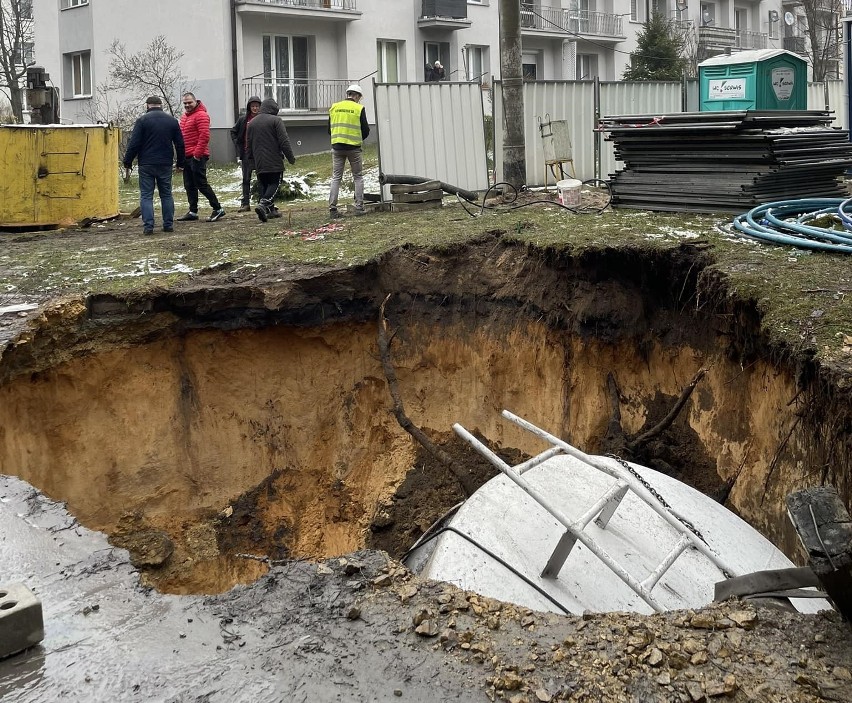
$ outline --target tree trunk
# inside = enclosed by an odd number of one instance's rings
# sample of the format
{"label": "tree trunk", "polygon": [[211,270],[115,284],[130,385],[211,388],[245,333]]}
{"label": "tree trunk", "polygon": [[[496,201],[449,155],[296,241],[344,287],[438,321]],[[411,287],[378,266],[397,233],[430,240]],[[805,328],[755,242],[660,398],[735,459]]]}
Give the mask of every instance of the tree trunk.
{"label": "tree trunk", "polygon": [[503,133],[504,137],[503,156],[503,179],[517,188],[526,184],[524,132],[524,105],[520,19],[520,2],[516,0],[499,0],[500,36],[500,67],[503,90]]}

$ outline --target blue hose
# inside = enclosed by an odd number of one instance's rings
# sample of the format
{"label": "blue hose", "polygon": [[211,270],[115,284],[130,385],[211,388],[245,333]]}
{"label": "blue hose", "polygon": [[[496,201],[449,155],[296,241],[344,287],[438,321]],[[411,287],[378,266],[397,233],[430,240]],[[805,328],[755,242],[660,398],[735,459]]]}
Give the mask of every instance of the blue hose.
{"label": "blue hose", "polygon": [[[803,199],[771,202],[756,207],[733,220],[733,228],[742,236],[778,245],[790,245],[800,248],[848,254],[852,254],[852,199],[824,198]],[[821,217],[829,217],[845,229],[839,229],[817,227],[809,223]]]}

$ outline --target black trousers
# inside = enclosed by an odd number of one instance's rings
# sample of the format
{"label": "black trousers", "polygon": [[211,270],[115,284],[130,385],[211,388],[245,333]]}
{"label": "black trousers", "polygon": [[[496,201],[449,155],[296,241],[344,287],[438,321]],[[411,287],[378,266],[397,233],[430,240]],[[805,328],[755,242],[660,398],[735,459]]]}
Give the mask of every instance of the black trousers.
{"label": "black trousers", "polygon": [[204,195],[214,211],[221,209],[219,201],[207,180],[206,169],[208,157],[204,157],[200,159],[190,158],[186,160],[183,175],[183,180],[190,212],[198,213],[199,192]]}
{"label": "black trousers", "polygon": [[254,170],[254,162],[246,158],[243,158],[241,162],[242,174],[242,190],[241,205],[246,206],[250,204],[251,181],[251,177]]}
{"label": "black trousers", "polygon": [[282,176],[282,172],[274,172],[272,173],[258,173],[257,176],[260,184],[261,200],[264,204],[271,206],[274,200],[281,182]]}

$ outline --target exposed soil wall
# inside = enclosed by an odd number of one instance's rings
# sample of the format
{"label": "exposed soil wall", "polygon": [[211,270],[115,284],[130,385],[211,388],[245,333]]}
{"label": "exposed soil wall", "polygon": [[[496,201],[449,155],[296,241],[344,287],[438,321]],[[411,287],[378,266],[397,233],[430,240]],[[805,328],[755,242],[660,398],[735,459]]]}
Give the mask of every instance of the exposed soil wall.
{"label": "exposed soil wall", "polygon": [[[426,494],[410,489],[412,472],[428,475],[429,464],[393,417],[376,345],[376,312],[385,292],[394,292],[387,315],[395,331],[394,359],[409,417],[444,442],[454,421],[508,450],[536,454],[543,446],[498,416],[503,407],[591,452],[598,451],[612,413],[606,376],[617,379],[624,431],[635,433],[654,422],[701,366],[710,369],[657,453],[660,467],[709,493],[720,493],[732,507],[793,555],[797,544],[785,517],[784,496],[801,487],[832,481],[847,495],[849,449],[841,442],[850,413],[843,396],[817,369],[762,344],[758,325],[745,303],[727,301],[718,286],[700,291],[701,252],[684,250],[670,260],[650,260],[603,252],[575,260],[489,241],[461,252],[401,252],[358,270],[193,288],[130,300],[95,298],[48,315],[26,343],[5,353],[0,391],[0,472],[18,475],[61,501],[87,526],[113,533],[119,544],[146,530],[164,534],[176,547],[167,569],[153,570],[155,583],[168,591],[216,591],[256,577],[265,567],[261,560],[226,558],[242,552],[271,557],[327,557],[382,543],[382,531],[395,523],[411,538],[410,507]],[[418,519],[422,524],[448,506],[434,505]],[[718,301],[712,305],[695,305],[700,293]]]}

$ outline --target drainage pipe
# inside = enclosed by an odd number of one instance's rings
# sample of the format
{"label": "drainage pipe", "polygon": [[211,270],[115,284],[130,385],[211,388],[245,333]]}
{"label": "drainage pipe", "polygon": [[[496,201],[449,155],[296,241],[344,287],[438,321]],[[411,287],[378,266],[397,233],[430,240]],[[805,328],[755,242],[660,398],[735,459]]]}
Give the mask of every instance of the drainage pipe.
{"label": "drainage pipe", "polygon": [[[398,184],[415,185],[435,180],[435,179],[418,176],[385,174],[380,174],[380,181],[381,185]],[[470,202],[474,202],[478,200],[476,193],[460,188],[451,184],[440,182],[440,186],[442,190],[448,193],[457,195]]]}

